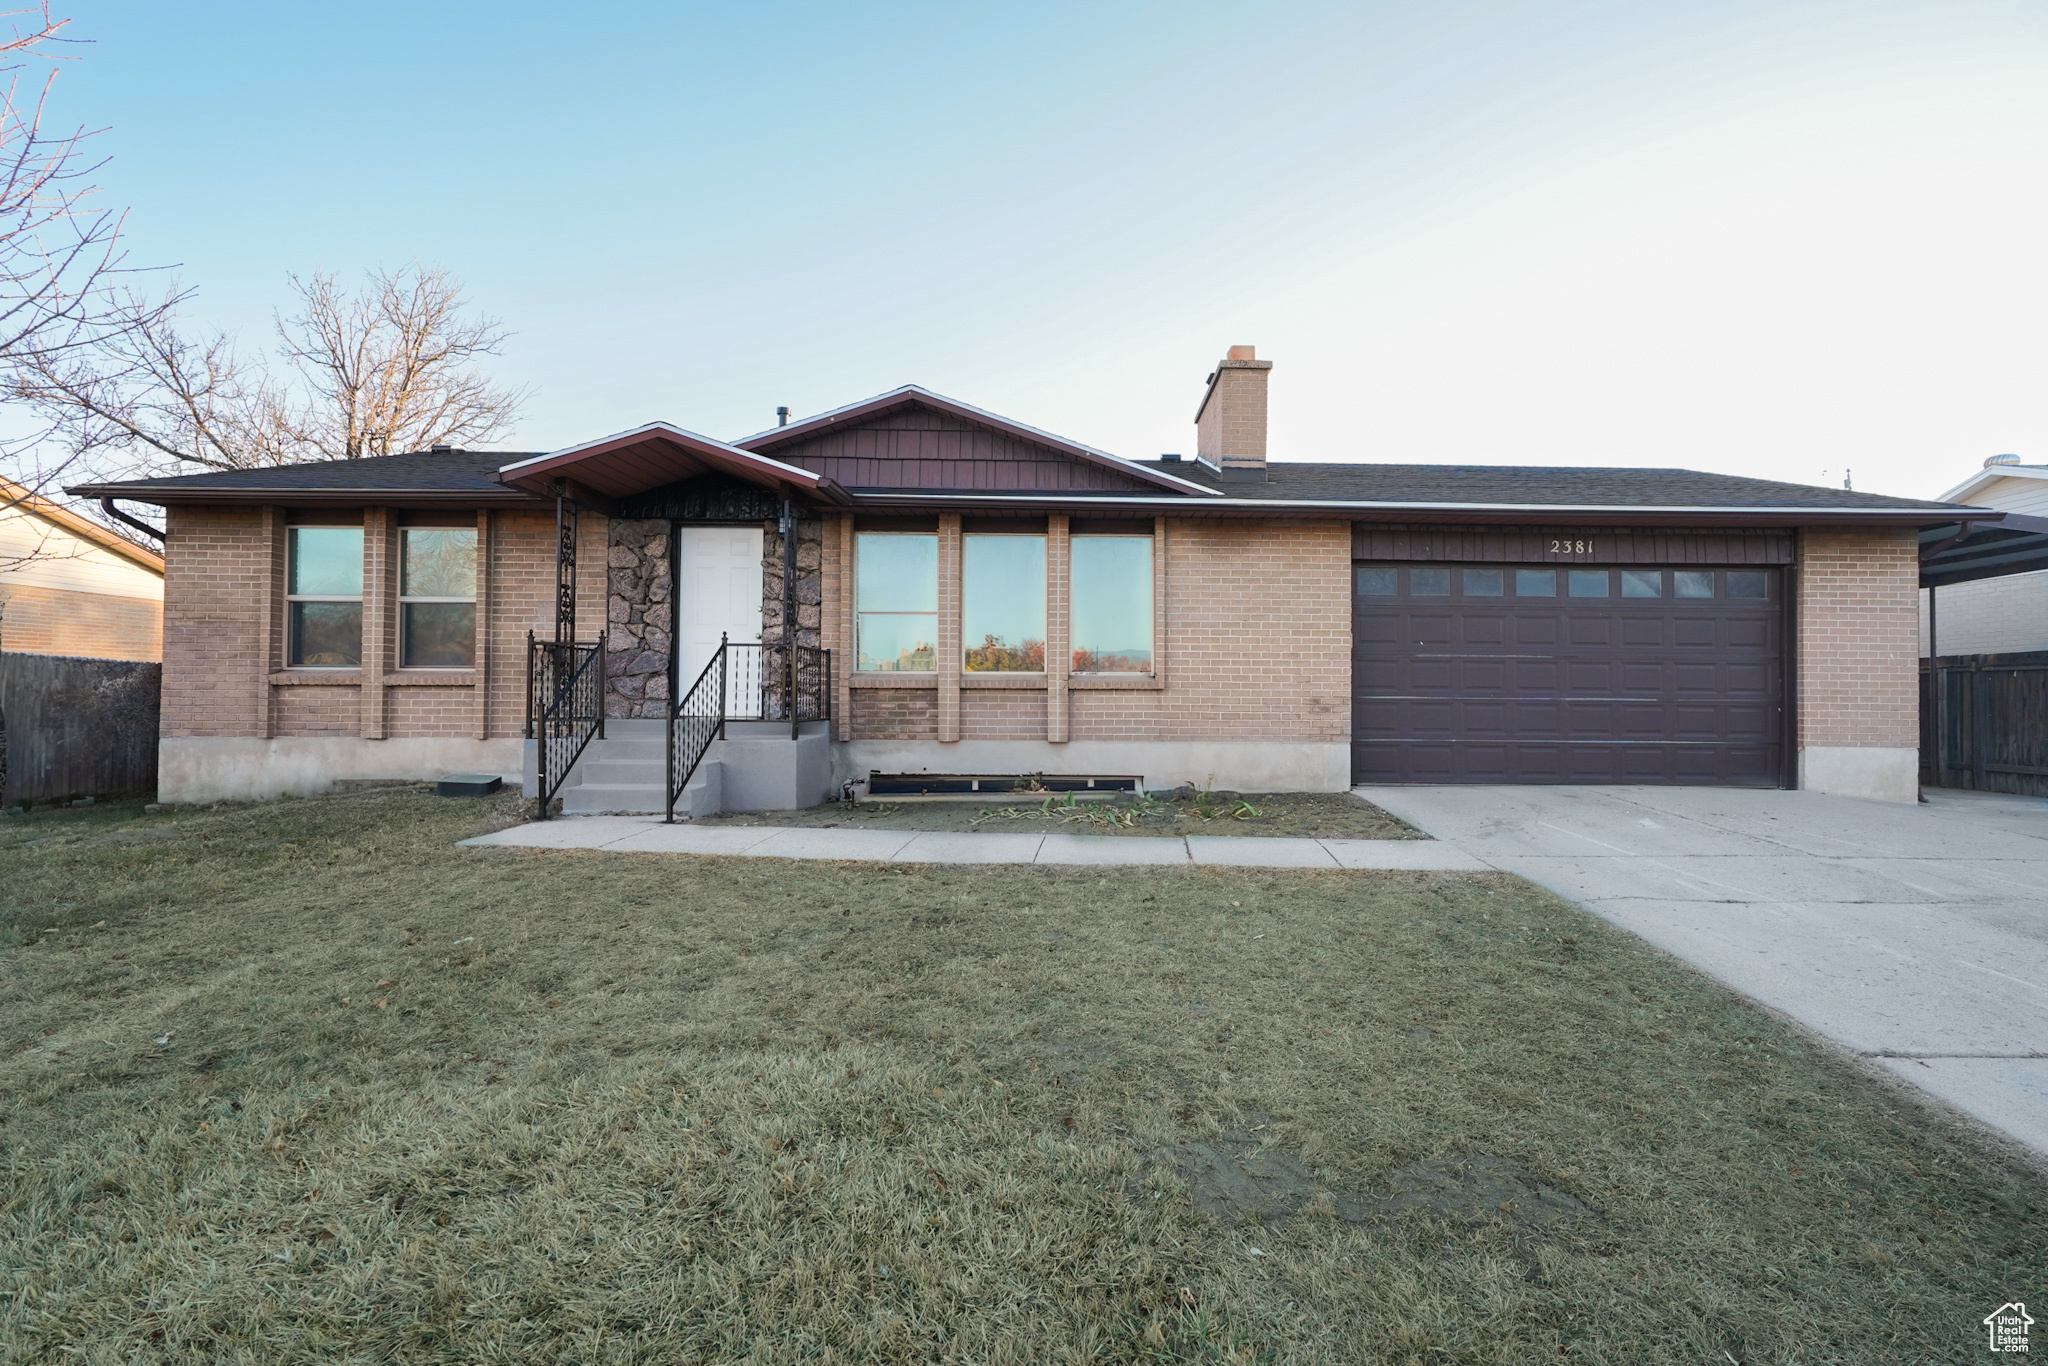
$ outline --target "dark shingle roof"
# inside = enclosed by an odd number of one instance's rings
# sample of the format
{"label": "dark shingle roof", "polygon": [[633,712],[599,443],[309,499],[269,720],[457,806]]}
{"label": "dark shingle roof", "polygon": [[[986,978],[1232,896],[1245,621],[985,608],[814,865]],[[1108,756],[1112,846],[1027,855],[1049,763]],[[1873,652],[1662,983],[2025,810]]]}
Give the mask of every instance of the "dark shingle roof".
{"label": "dark shingle roof", "polygon": [[1281,462],[1269,463],[1267,483],[1224,481],[1199,461],[1161,466],[1230,497],[1285,501],[1392,502],[1542,506],[1798,509],[1946,509],[1951,505],[1836,489],[1677,469],[1429,465]]}
{"label": "dark shingle roof", "polygon": [[274,492],[299,497],[323,494],[328,501],[338,495],[357,496],[371,492],[430,497],[435,500],[529,501],[530,496],[497,481],[497,469],[535,453],[455,451],[419,452],[232,471],[222,471],[81,486],[68,491],[79,496],[131,498],[140,501],[204,501],[204,495],[215,493],[238,496]]}
{"label": "dark shingle roof", "polygon": [[[1408,504],[1437,507],[1689,509],[1947,511],[1954,505],[1820,487],[1675,469],[1272,462],[1265,482],[1223,481],[1200,461],[1144,462],[1235,499],[1265,502]],[[456,451],[405,454],[78,486],[72,494],[165,503],[210,501],[357,502],[375,494],[393,502],[530,502],[533,496],[497,481],[498,468],[529,457],[529,453]],[[1200,505],[1205,499],[1161,491],[1143,496]],[[915,496],[915,490],[876,490],[861,492]]]}

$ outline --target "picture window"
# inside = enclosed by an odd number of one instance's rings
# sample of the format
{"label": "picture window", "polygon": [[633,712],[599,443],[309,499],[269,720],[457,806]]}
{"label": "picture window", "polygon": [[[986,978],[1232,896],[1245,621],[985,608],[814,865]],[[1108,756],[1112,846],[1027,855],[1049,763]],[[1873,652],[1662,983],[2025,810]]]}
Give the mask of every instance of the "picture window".
{"label": "picture window", "polygon": [[1042,535],[1014,534],[967,534],[962,544],[962,637],[965,669],[969,672],[1043,672],[1045,668],[1046,578],[1046,538]]}
{"label": "picture window", "polygon": [[1150,536],[1080,535],[1071,539],[1071,670],[1075,673],[1147,674],[1153,672],[1153,542]]}
{"label": "picture window", "polygon": [[937,537],[931,533],[857,533],[855,558],[856,662],[860,671],[935,673],[938,610]]}

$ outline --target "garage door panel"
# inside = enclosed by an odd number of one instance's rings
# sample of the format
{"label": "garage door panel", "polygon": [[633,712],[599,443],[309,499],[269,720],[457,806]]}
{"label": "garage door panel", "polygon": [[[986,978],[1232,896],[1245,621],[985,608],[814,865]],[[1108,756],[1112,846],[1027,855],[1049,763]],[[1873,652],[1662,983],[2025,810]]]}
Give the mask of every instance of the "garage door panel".
{"label": "garage door panel", "polygon": [[1667,680],[1672,667],[1661,661],[1651,662],[1631,660],[1623,662],[1619,669],[1621,689],[1627,694],[1636,694],[1666,691],[1669,686]]}
{"label": "garage door panel", "polygon": [[1730,648],[1745,649],[1763,649],[1777,633],[1777,621],[1758,618],[1736,618],[1728,621],[1726,643]]}
{"label": "garage door panel", "polygon": [[1573,659],[1565,663],[1566,690],[1571,695],[1591,693],[1605,694],[1616,690],[1613,661]]}
{"label": "garage door panel", "polygon": [[1612,617],[1574,614],[1566,620],[1566,637],[1573,646],[1595,646],[1606,647],[1613,644],[1616,633],[1616,624]]}
{"label": "garage door panel", "polygon": [[1455,673],[1452,661],[1439,657],[1414,658],[1409,662],[1407,682],[1411,690],[1418,693],[1438,693],[1451,691],[1455,682]]}
{"label": "garage door panel", "polygon": [[1680,617],[1672,622],[1672,643],[1680,649],[1703,648],[1707,649],[1718,648],[1722,643],[1723,635],[1721,622],[1718,618]]}
{"label": "garage door panel", "polygon": [[[1506,596],[1462,598],[1463,576],[1451,569],[1452,594],[1415,601],[1401,595],[1354,599],[1354,773],[1361,782],[1615,782],[1777,785],[1782,756],[1783,692],[1781,589],[1774,570],[1768,600],[1727,598],[1723,573],[1714,575],[1720,595],[1711,599],[1518,598],[1517,573],[1509,567]],[[1565,590],[1566,575],[1530,575]]]}
{"label": "garage door panel", "polygon": [[1462,692],[1469,694],[1502,694],[1509,690],[1510,665],[1508,660],[1496,659],[1466,659],[1459,661],[1457,672]]}
{"label": "garage door panel", "polygon": [[1508,622],[1504,613],[1494,612],[1484,612],[1465,616],[1459,619],[1459,639],[1464,645],[1493,646],[1505,643],[1508,638]]}
{"label": "garage door panel", "polygon": [[1664,620],[1632,616],[1623,618],[1620,623],[1620,643],[1625,647],[1663,649],[1669,642],[1668,623]]}

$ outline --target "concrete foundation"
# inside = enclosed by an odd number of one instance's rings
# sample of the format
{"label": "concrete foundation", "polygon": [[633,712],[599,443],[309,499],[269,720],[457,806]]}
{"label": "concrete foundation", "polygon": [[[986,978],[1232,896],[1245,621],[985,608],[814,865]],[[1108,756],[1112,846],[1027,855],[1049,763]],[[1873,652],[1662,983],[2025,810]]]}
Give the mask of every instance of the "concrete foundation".
{"label": "concrete foundation", "polygon": [[1799,754],[1799,786],[1802,790],[1881,801],[1917,803],[1919,795],[1919,750],[1915,748],[1843,747],[1803,747]]}
{"label": "concrete foundation", "polygon": [[833,746],[833,783],[867,778],[870,772],[1105,775],[1135,775],[1147,789],[1171,788],[1191,783],[1199,787],[1252,792],[1342,792],[1350,788],[1350,748],[1344,743],[1233,741],[1075,741],[1059,745],[1041,741],[850,741]]}
{"label": "concrete foundation", "polygon": [[176,737],[161,740],[157,792],[160,802],[201,803],[222,800],[270,800],[285,796],[309,796],[327,791],[338,781],[378,780],[427,781],[455,772],[500,776],[509,784],[521,781],[523,741],[517,737],[486,740],[443,738],[402,738],[371,740],[349,737]]}

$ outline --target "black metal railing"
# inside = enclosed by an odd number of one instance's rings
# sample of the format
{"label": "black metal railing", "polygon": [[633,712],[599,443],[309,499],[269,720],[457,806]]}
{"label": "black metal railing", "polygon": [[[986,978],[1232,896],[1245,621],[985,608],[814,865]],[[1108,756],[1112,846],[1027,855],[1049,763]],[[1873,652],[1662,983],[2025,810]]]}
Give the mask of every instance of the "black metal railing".
{"label": "black metal railing", "polygon": [[785,645],[733,642],[723,646],[730,658],[727,672],[726,713],[727,719],[801,722],[831,719],[832,680],[830,650],[799,644],[793,651]]}
{"label": "black metal railing", "polygon": [[676,701],[668,717],[666,748],[666,795],[665,822],[673,824],[675,807],[713,742],[721,736],[724,727],[729,647],[723,642],[694,682]]}
{"label": "black metal railing", "polygon": [[819,647],[772,644],[731,642],[725,638],[693,682],[679,697],[668,715],[666,820],[673,824],[675,807],[713,742],[723,737],[727,721],[789,721],[791,738],[796,739],[802,722],[832,719],[832,652]]}
{"label": "black metal railing", "polygon": [[541,641],[528,632],[527,738],[537,740],[537,819],[548,819],[551,803],[592,738],[604,738],[605,638],[589,643]]}

